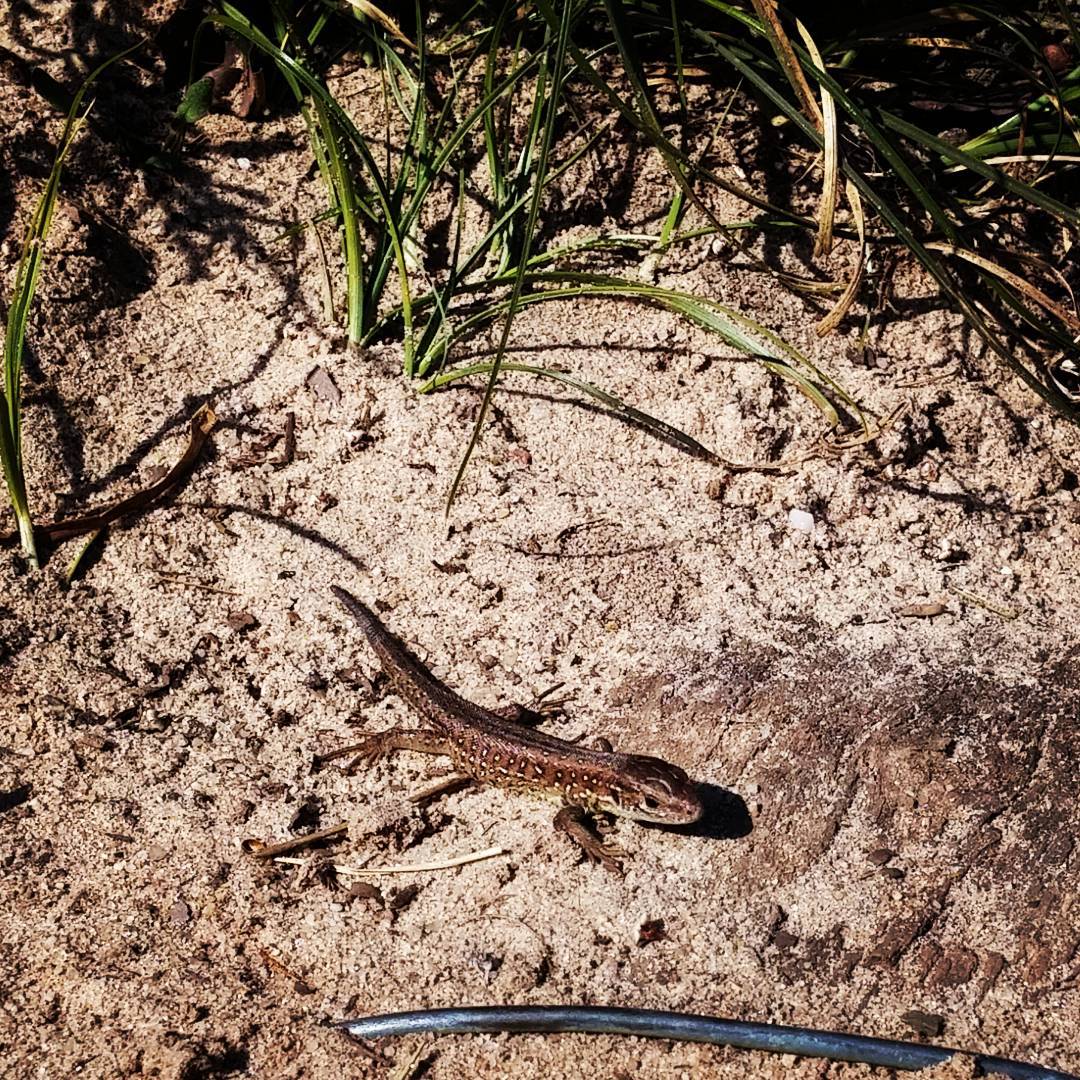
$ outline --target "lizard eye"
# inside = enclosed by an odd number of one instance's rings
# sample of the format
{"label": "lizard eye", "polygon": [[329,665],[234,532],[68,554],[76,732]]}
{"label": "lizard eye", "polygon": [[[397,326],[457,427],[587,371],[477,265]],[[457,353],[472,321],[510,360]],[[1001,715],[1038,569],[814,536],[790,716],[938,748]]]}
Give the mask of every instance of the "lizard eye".
{"label": "lizard eye", "polygon": [[643,804],[645,809],[652,811],[657,809],[659,805],[657,800],[647,796],[643,798]]}

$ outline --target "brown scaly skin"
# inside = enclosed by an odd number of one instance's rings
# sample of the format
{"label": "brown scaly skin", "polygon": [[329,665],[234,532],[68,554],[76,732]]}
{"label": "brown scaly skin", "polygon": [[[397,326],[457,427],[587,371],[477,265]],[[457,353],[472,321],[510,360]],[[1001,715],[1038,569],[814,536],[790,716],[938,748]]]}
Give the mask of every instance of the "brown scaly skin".
{"label": "brown scaly skin", "polygon": [[438,681],[382,624],[374,613],[345,590],[333,585],[331,591],[357,621],[380,660],[395,692],[410,704],[431,726],[423,731],[395,730],[371,736],[355,748],[361,760],[372,762],[393,750],[406,749],[450,755],[457,768],[475,780],[556,799],[564,805],[555,818],[555,826],[576,841],[590,858],[617,870],[619,850],[603,843],[590,825],[590,815],[608,813],[641,821],[673,825],[692,823],[700,818],[704,808],[691,781],[683,769],[655,757],[619,753],[576,745],[524,726],[505,716],[471,703]]}

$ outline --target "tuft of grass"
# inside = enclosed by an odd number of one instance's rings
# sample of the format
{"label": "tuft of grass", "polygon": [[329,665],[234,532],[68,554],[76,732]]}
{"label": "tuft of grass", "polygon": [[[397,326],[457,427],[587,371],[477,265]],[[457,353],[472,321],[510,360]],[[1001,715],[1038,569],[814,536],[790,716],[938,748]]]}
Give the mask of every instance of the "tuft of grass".
{"label": "tuft of grass", "polygon": [[[1054,364],[1077,351],[1068,284],[1053,260],[1077,240],[1080,212],[1065,180],[1080,156],[1080,67],[1064,72],[1049,45],[1055,37],[1080,46],[1080,31],[1067,5],[1019,11],[1000,0],[896,16],[862,8],[855,19],[829,23],[827,13],[796,14],[771,0],[742,4],[708,0],[692,7],[649,0],[543,0],[525,7],[509,2],[466,7],[449,26],[417,3],[405,28],[368,0],[345,9],[272,0],[269,7],[221,2],[205,23],[263,53],[276,68],[303,116],[342,245],[349,340],[362,345],[389,334],[401,335],[404,373],[428,391],[469,375],[487,377],[484,398],[449,496],[456,494],[503,369],[562,381],[667,438],[667,427],[579,376],[508,362],[514,317],[528,305],[600,296],[661,305],[738,349],[799,389],[817,407],[836,447],[860,446],[882,426],[835,378],[746,314],[658,283],[666,254],[678,246],[716,237],[741,268],[811,298],[834,298],[808,328],[822,337],[837,331],[860,301],[871,314],[877,302],[867,286],[867,267],[906,251],[998,359],[1047,403],[1075,420],[1079,409],[1053,377]],[[558,247],[545,240],[547,198],[560,179],[619,129],[663,161],[672,187],[656,234],[598,233]],[[709,144],[727,125],[737,97],[788,157],[789,175],[806,166],[790,195],[765,197],[760,176],[738,181],[708,161]],[[384,131],[351,116],[327,81],[335,60],[359,54],[377,73],[383,96]],[[804,277],[778,267],[757,242],[766,232],[781,240],[801,233],[819,260],[838,244],[854,244],[853,271],[834,282],[820,266]],[[716,130],[699,133],[686,89],[692,72],[731,92]],[[449,258],[438,266],[425,257],[425,228],[450,205]],[[462,345],[497,324],[500,330],[489,362],[459,366]],[[715,192],[738,198],[749,208],[742,221],[722,221],[713,210]],[[998,87],[1013,109],[1005,121],[984,102]],[[668,106],[657,97],[657,69],[675,94]],[[958,117],[986,116],[957,134]]]}
{"label": "tuft of grass", "polygon": [[8,496],[16,516],[22,552],[34,569],[38,568],[39,561],[23,463],[22,442],[21,379],[27,324],[44,259],[45,246],[59,192],[63,166],[69,152],[93,105],[92,101],[83,106],[84,99],[93,82],[109,67],[141,47],[141,42],[107,60],[90,73],[70,103],[50,173],[26,231],[17,267],[12,297],[8,310],[4,342],[2,407],[0,411],[0,455]]}
{"label": "tuft of grass", "polygon": [[[710,235],[791,225],[790,215],[760,199],[754,204],[777,215],[774,219],[724,224],[711,217],[688,178],[693,168],[665,141],[631,26],[613,1],[604,9],[616,31],[611,46],[623,60],[646,131],[657,140],[678,180],[660,235],[629,237],[599,234],[560,248],[543,249],[538,240],[546,193],[609,134],[614,123],[638,116],[596,72],[593,61],[607,46],[584,51],[571,40],[591,11],[565,2],[527,13],[510,2],[496,8],[490,26],[476,19],[464,40],[429,42],[422,13],[417,9],[413,39],[387,29],[382,19],[362,20],[353,28],[352,48],[365,47],[378,70],[398,146],[392,151],[389,128],[382,154],[372,135],[361,132],[332,93],[323,73],[330,57],[318,47],[321,40],[341,41],[342,22],[298,22],[301,9],[275,0],[272,37],[237,5],[224,3],[206,21],[259,49],[273,62],[299,104],[341,237],[349,295],[348,334],[361,346],[398,329],[404,344],[404,374],[423,378],[425,391],[455,380],[440,377],[454,362],[453,351],[483,326],[500,320],[501,332],[490,363],[482,368],[488,385],[450,494],[452,501],[481,432],[519,309],[540,302],[595,295],[658,303],[726,339],[795,384],[820,408],[831,427],[840,417],[828,396],[837,390],[842,404],[860,413],[850,396],[816,369],[804,374],[777,357],[737,328],[737,315],[708,301],[619,277],[553,269],[560,262],[646,251],[654,266],[668,249]],[[421,247],[419,234],[430,199],[453,182],[457,190],[453,250],[448,265],[426,272],[409,254]],[[572,81],[603,90],[602,100],[618,105],[602,123],[573,123],[565,89]],[[485,203],[488,225],[471,245],[464,244],[465,189]],[[708,227],[678,231],[689,205],[710,218]],[[487,176],[477,179],[467,162],[482,147]],[[464,76],[479,67],[482,72],[479,94],[467,92]],[[650,417],[645,428],[660,432],[665,422]],[[675,80],[682,87],[682,57],[675,64]],[[419,277],[430,287],[418,292],[411,282]],[[497,294],[491,302],[477,302],[484,293]],[[745,326],[770,334],[749,319]],[[783,342],[779,352],[797,355]],[[540,369],[515,367],[544,377]]]}

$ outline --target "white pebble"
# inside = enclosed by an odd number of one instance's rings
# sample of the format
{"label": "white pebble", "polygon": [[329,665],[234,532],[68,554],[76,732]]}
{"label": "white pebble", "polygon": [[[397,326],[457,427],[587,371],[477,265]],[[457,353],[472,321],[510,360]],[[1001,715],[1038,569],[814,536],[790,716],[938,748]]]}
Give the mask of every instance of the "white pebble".
{"label": "white pebble", "polygon": [[805,511],[797,509],[791,509],[788,514],[788,521],[790,526],[796,530],[808,533],[813,530],[815,522],[814,517],[809,513]]}

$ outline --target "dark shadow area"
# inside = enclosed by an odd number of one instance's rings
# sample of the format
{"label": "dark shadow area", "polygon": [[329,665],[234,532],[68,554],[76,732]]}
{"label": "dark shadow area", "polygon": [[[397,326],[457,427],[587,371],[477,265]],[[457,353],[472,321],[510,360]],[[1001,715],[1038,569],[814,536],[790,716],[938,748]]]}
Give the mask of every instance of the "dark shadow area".
{"label": "dark shadow area", "polygon": [[[706,447],[706,453],[697,453],[674,438],[653,427],[630,416],[579,397],[561,396],[500,386],[499,394],[573,407],[594,415],[612,419],[641,431],[645,434],[687,455],[700,459],[709,460],[711,451]],[[441,388],[439,392],[457,391],[478,393],[482,392],[478,387],[463,383],[451,384]],[[581,346],[584,351],[597,351],[593,346]],[[567,394],[577,394],[573,387],[566,387]],[[661,424],[667,423],[657,416]],[[551,351],[549,347],[539,351]],[[555,346],[563,349],[567,346]],[[634,407],[628,401],[627,406]]]}
{"label": "dark shadow area", "polygon": [[[648,436],[689,456],[702,460],[711,460],[709,448],[705,448],[705,453],[696,452],[672,437],[630,416],[587,400],[545,394],[540,392],[516,390],[500,387],[500,393],[554,404],[569,405],[588,413],[614,420],[641,431]],[[442,389],[447,391],[468,389],[478,392],[476,387],[456,386],[452,384]],[[578,393],[571,387],[567,387],[569,393]],[[661,423],[665,423],[660,417],[656,418]]]}
{"label": "dark shadow area", "polygon": [[[87,481],[79,471],[70,473],[73,491],[59,497],[55,516],[59,518],[84,510],[89,496],[105,491],[117,482],[133,475],[155,447],[177,432],[185,430],[193,414],[204,404],[212,405],[235,390],[255,382],[268,365],[274,347],[282,341],[282,324],[279,320],[273,346],[265,348],[242,378],[220,383],[201,393],[185,395],[183,401],[161,422],[156,430],[138,442],[124,458],[96,480]],[[68,414],[64,403],[53,393],[28,399],[44,405],[53,414],[56,426],[56,441],[62,448],[65,464],[82,468],[85,460],[81,431]],[[206,462],[215,460],[212,435],[204,453]],[[228,429],[231,425],[219,422],[216,432]]]}
{"label": "dark shadow area", "polygon": [[[895,479],[882,484],[932,501],[960,506],[969,514],[979,514],[1000,515],[1020,519],[1027,519],[1033,516],[1030,511],[1015,509],[1008,504],[1003,493],[1000,501],[992,501],[969,491],[957,492],[949,492],[935,491],[926,486],[901,479]],[[954,475],[952,481],[957,482]]]}
{"label": "dark shadow area", "polygon": [[749,835],[754,828],[748,805],[742,797],[729,790],[707,782],[696,784],[696,790],[704,806],[704,813],[700,820],[689,825],[667,826],[648,823],[641,823],[647,828],[657,828],[678,834],[713,840],[734,840]]}
{"label": "dark shadow area", "polygon": [[[106,526],[104,531],[123,531],[141,521],[147,514],[171,504],[186,488],[201,467],[215,463],[217,456],[212,441],[208,439],[198,459],[185,474],[179,477],[168,491],[146,505],[119,518]],[[38,523],[35,524],[39,560],[44,568],[56,551],[72,542],[76,545],[82,545],[86,543],[91,533],[101,530],[89,530],[79,535],[69,536],[56,540],[43,536]],[[104,509],[134,493],[128,492],[106,502],[103,506],[83,507],[65,514],[57,514],[53,522],[77,517]],[[101,545],[96,541],[80,562],[80,568],[83,573],[100,557]],[[178,460],[186,447],[186,443],[176,454]],[[16,534],[10,534],[5,540],[13,540]]]}
{"label": "dark shadow area", "polygon": [[31,784],[27,783],[5,791],[0,791],[0,814],[20,806],[29,801],[33,789]]}
{"label": "dark shadow area", "polygon": [[347,563],[356,570],[366,573],[369,568],[363,560],[316,530],[281,515],[241,504],[204,502],[205,503],[178,504],[178,508],[188,510],[208,510],[222,513],[246,515],[258,521],[284,530],[297,537],[312,543]]}
{"label": "dark shadow area", "polygon": [[215,1040],[213,1045],[203,1045],[196,1048],[191,1057],[179,1074],[180,1080],[220,1080],[240,1074],[247,1074],[250,1066],[250,1054],[246,1048],[229,1044],[223,1040]]}
{"label": "dark shadow area", "polygon": [[[258,207],[268,205],[255,173],[249,186],[210,183],[200,163],[198,144],[189,145],[180,156],[168,149],[174,137],[173,117],[191,68],[193,35],[208,6],[204,3],[186,2],[164,23],[156,27],[141,4],[110,4],[103,17],[87,2],[73,2],[66,12],[66,48],[50,50],[41,45],[30,17],[48,22],[51,14],[45,6],[25,2],[12,5],[4,22],[9,38],[21,54],[0,52],[0,67],[18,82],[35,88],[42,114],[59,118],[91,68],[145,38],[147,43],[127,59],[107,69],[95,83],[87,131],[74,148],[64,171],[64,198],[86,211],[86,253],[98,263],[97,272],[87,275],[88,297],[72,290],[66,302],[91,301],[99,307],[119,306],[153,283],[153,252],[130,249],[125,198],[132,185],[139,184],[139,193],[168,208],[167,240],[186,257],[188,281],[206,275],[208,256],[222,243],[241,255],[267,255],[252,239],[253,225],[289,225],[258,214]],[[212,153],[265,161],[293,142],[291,135],[267,137],[253,121],[250,139],[233,140]],[[23,175],[48,175],[54,149],[51,137],[35,139],[33,147],[12,147],[13,163]],[[225,45],[220,35],[206,33],[194,66],[196,77],[221,60]],[[9,216],[0,199],[0,221]],[[94,205],[106,191],[108,205]],[[117,177],[117,162],[130,171]],[[48,65],[48,76],[38,65]]]}
{"label": "dark shadow area", "polygon": [[[48,308],[74,325],[82,323],[87,340],[108,338],[111,311],[123,308],[158,284],[158,250],[132,239],[135,208],[149,199],[165,209],[165,245],[186,264],[180,275],[190,281],[208,276],[210,257],[221,246],[243,258],[257,256],[264,266],[272,264],[286,291],[284,308],[293,315],[299,300],[289,247],[267,251],[252,235],[259,226],[287,227],[290,223],[259,212],[269,204],[256,173],[246,185],[211,183],[194,149],[163,169],[162,150],[170,135],[171,118],[188,73],[192,35],[207,5],[184,2],[157,35],[180,27],[162,80],[161,40],[155,40],[151,14],[139,4],[110,5],[103,15],[87,3],[73,3],[58,20],[53,6],[16,2],[0,18],[15,51],[0,50],[0,75],[35,92],[28,102],[40,110],[40,120],[0,142],[0,236],[15,218],[13,176],[44,180],[51,167],[64,101],[78,90],[88,70],[134,43],[141,32],[151,38],[145,47],[103,73],[93,88],[94,109],[65,166],[57,215],[66,231],[61,247],[52,236],[27,334],[25,405],[42,407],[53,417],[53,445],[73,493],[60,499],[57,513],[62,516],[134,472],[154,446],[185,425],[194,408],[258,377],[267,364],[267,353],[258,359],[246,377],[187,395],[152,434],[141,440],[122,461],[94,480],[88,480],[81,403],[64,400],[54,388],[56,368],[73,362],[65,354],[43,352],[40,322]],[[237,140],[212,152],[264,160],[293,145],[290,136],[266,138],[254,123],[250,140]],[[220,61],[221,39],[210,33],[205,37],[206,64]],[[62,49],[45,48],[40,41],[56,41],[59,22],[65,26]],[[39,20],[51,33],[37,33]]]}

